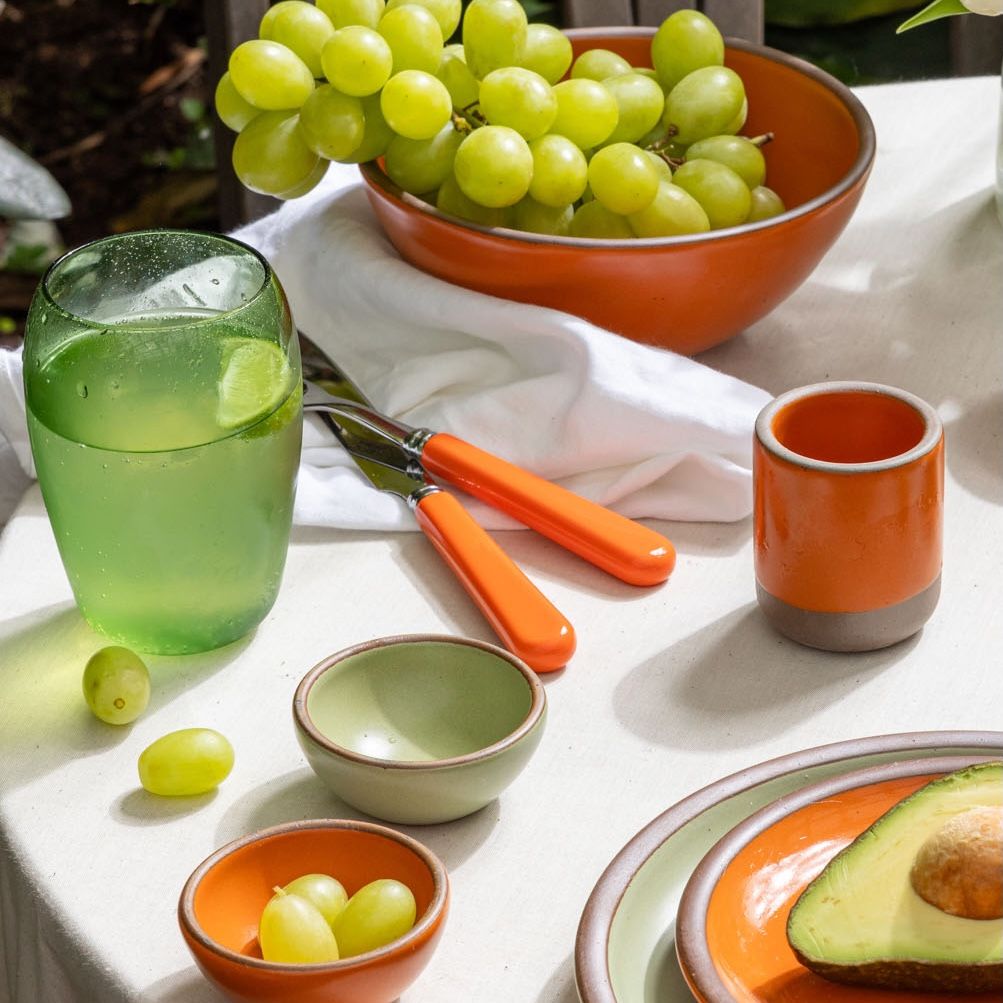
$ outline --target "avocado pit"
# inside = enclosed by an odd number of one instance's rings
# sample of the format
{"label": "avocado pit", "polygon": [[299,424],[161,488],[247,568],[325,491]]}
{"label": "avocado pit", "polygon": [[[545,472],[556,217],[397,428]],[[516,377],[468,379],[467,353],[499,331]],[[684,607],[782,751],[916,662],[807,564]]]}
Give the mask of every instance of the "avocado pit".
{"label": "avocado pit", "polygon": [[951,915],[978,920],[1003,918],[1003,806],[981,806],[969,809],[954,816],[927,838],[920,848],[910,873],[910,881],[915,892],[928,903]]}

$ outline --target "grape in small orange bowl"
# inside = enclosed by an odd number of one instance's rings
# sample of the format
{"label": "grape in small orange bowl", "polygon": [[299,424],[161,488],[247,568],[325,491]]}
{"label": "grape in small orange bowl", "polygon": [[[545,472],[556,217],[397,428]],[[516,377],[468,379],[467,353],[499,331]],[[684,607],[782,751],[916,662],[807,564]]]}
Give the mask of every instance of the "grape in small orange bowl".
{"label": "grape in small orange bowl", "polygon": [[[775,138],[763,150],[767,163],[767,184],[779,193],[788,209],[780,215],[760,222],[688,236],[617,240],[542,235],[463,222],[400,190],[375,161],[361,166],[369,200],[388,238],[407,261],[434,276],[487,294],[565,311],[634,340],[691,355],[729,339],[773,310],[808,277],[845,227],[857,205],[872,166],[875,149],[874,128],[866,109],[847,87],[809,63],[767,47],[729,39],[724,62],[743,78],[750,113],[742,134],[752,136],[771,131]],[[592,48],[612,49],[635,66],[650,66],[651,28],[595,28],[568,31],[575,55]]]}
{"label": "grape in small orange bowl", "polygon": [[[180,896],[178,913],[182,934],[199,968],[226,998],[237,1003],[295,1000],[299,1003],[391,1003],[418,977],[430,959],[441,936],[449,905],[449,884],[446,869],[439,859],[418,841],[387,827],[355,820],[305,820],[269,828],[237,840],[214,852],[191,874]],[[328,874],[340,880],[349,896],[371,881],[390,877],[408,886],[414,895],[417,911],[416,923],[407,933],[383,947],[334,962],[315,964],[278,963],[263,961],[257,939],[259,919],[276,886],[282,886],[307,873]]]}

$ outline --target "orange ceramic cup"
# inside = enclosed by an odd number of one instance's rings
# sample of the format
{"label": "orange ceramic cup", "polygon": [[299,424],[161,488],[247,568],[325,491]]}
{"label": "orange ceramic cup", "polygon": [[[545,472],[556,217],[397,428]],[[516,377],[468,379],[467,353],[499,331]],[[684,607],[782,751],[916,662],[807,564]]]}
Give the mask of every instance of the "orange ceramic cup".
{"label": "orange ceramic cup", "polygon": [[920,629],[932,613],[939,597],[942,548],[943,475],[943,430],[935,409],[914,395],[889,386],[860,382],[831,382],[795,389],[776,398],[757,417],[754,446],[754,549],[757,596],[764,613],[777,630],[802,644],[833,651],[871,651],[903,640]]}

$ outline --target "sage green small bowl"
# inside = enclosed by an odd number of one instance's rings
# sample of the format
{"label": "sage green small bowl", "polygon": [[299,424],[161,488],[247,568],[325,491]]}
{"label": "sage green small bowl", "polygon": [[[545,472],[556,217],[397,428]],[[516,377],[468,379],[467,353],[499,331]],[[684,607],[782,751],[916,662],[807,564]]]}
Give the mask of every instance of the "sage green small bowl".
{"label": "sage green small bowl", "polygon": [[523,769],[540,742],[546,718],[545,689],[528,665],[500,647],[476,640],[440,635],[402,635],[375,639],[338,652],[321,661],[301,681],[294,696],[293,712],[298,740],[313,770],[338,797],[364,813],[394,823],[429,824],[454,820],[479,810],[500,795]]}

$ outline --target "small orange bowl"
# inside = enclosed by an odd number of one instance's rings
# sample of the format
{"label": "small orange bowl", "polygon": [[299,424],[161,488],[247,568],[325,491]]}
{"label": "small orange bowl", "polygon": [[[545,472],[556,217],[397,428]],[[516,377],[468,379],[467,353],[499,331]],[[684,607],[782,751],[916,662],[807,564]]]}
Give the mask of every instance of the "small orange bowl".
{"label": "small orange bowl", "polygon": [[[875,147],[874,126],[860,101],[844,85],[811,64],[770,48],[730,39],[724,61],[744,79],[750,115],[742,133],[751,137],[771,130],[776,138],[764,147],[768,184],[782,196],[788,211],[770,220],[693,236],[616,240],[548,236],[466,223],[400,190],[374,161],[360,166],[369,200],[387,236],[407,262],[446,281],[495,296],[569,312],[629,338],[687,354],[698,353],[732,337],[773,310],[805,280],[842,231],[858,203],[873,162]],[[597,46],[614,50],[636,66],[650,66],[650,42],[654,28],[595,28],[568,31],[575,54]]]}
{"label": "small orange bowl", "polygon": [[[299,1003],[388,1003],[397,999],[425,968],[440,938],[448,909],[450,887],[445,867],[433,853],[417,841],[390,828],[353,820],[306,820],[272,827],[237,840],[212,853],[190,876],[181,894],[178,911],[182,934],[201,972],[230,1000],[240,1003],[295,1000]],[[331,963],[300,965],[265,962],[256,941],[259,918],[274,889],[306,873],[328,873],[341,881],[350,896],[369,881],[391,877],[406,884],[416,897],[417,921],[408,933],[380,949]]]}

